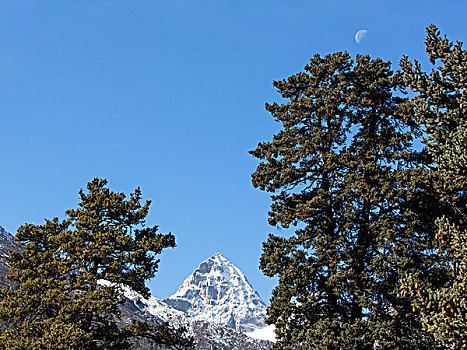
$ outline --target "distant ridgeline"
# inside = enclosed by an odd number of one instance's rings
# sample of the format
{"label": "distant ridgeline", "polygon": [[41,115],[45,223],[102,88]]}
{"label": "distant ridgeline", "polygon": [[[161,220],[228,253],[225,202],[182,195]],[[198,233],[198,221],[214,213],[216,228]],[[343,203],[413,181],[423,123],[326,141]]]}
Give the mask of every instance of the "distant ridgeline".
{"label": "distant ridgeline", "polygon": [[10,285],[6,280],[6,276],[8,273],[8,264],[4,261],[3,257],[8,254],[8,249],[14,249],[15,246],[10,233],[9,233],[0,225],[0,289]]}

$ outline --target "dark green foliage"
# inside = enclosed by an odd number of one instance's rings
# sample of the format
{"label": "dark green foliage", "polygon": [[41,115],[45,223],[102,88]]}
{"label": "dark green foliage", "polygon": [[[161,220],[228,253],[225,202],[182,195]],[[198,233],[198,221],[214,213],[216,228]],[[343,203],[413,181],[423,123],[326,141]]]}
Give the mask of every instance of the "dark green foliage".
{"label": "dark green foliage", "polygon": [[[10,267],[9,279],[19,285],[19,289],[2,289],[0,296],[0,349],[130,349],[135,338],[141,337],[151,339],[157,343],[171,345],[190,345],[189,341],[181,337],[183,330],[174,330],[165,325],[156,326],[137,321],[123,324],[119,307],[122,298],[116,286],[123,284],[146,296],[150,293],[144,282],[156,273],[159,261],[156,257],[165,247],[175,247],[174,235],[157,233],[157,227],[144,227],[150,201],[141,206],[141,192],[138,187],[127,199],[124,194],[111,191],[106,187],[107,181],[97,178],[87,184],[88,194],[81,190],[79,208],[66,211],[68,219],[61,221],[57,218],[46,220],[43,225],[26,224],[19,228],[15,238],[21,249],[17,251],[11,251],[8,260]],[[99,280],[113,281],[113,286],[104,286]]]}
{"label": "dark green foliage", "polygon": [[467,53],[460,42],[453,43],[441,35],[436,26],[431,25],[427,28],[426,49],[432,64],[437,66],[429,74],[423,71],[419,62],[411,63],[406,56],[400,61],[406,83],[416,94],[411,104],[414,114],[426,133],[425,143],[433,162],[428,175],[423,179],[438,207],[438,212],[430,223],[436,231],[436,241],[437,249],[431,253],[437,257],[439,265],[445,267],[444,283],[440,285],[434,282],[432,277],[423,273],[408,273],[403,290],[411,295],[414,304],[424,321],[425,328],[456,349],[467,349],[467,124],[466,112],[467,104]]}
{"label": "dark green foliage", "polygon": [[[432,256],[424,253],[431,249],[433,232],[411,220],[431,206],[423,200],[424,191],[418,178],[420,174],[419,163],[424,161],[426,154],[412,151],[413,137],[419,132],[415,123],[406,116],[407,100],[395,96],[395,92],[404,89],[401,75],[392,73],[389,62],[358,55],[354,63],[347,52],[323,56],[315,55],[303,71],[273,84],[286,102],[266,104],[266,108],[283,127],[270,142],[261,142],[251,154],[262,161],[251,177],[254,187],[273,193],[269,219],[270,225],[293,229],[291,236],[270,235],[264,244],[260,267],[267,276],[279,276],[279,284],[273,291],[267,322],[275,324],[278,338],[275,349],[432,349],[434,345],[431,335],[424,332],[408,298],[398,297],[400,276],[404,271],[430,269]],[[419,234],[415,241],[413,233]]]}

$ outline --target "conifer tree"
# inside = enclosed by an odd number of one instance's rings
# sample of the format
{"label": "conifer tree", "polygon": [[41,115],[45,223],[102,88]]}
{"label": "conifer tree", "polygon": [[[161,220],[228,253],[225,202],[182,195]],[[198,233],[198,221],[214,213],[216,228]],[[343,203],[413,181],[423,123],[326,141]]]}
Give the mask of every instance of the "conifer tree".
{"label": "conifer tree", "polygon": [[[0,298],[0,349],[87,349],[130,349],[135,339],[142,337],[160,344],[182,348],[191,344],[190,340],[182,337],[183,330],[172,329],[165,325],[153,325],[140,321],[122,323],[120,307],[122,300],[118,285],[126,285],[145,296],[150,294],[144,282],[155,275],[159,262],[157,256],[164,248],[176,246],[173,234],[158,234],[158,226],[145,227],[145,219],[148,214],[150,200],[141,205],[141,192],[138,187],[127,199],[125,194],[111,191],[105,179],[96,178],[87,184],[87,194],[83,189],[79,192],[81,200],[77,209],[66,210],[67,219],[52,218],[41,225],[25,224],[18,229],[15,239],[21,249],[12,252],[8,260],[10,267],[9,280],[18,283],[18,288],[1,290]],[[102,283],[103,279],[112,283]]]}
{"label": "conifer tree", "polygon": [[421,273],[408,273],[403,290],[412,296],[414,305],[424,320],[425,328],[434,333],[443,341],[456,349],[467,349],[467,124],[466,110],[467,104],[467,53],[460,42],[453,43],[441,35],[437,27],[433,24],[427,27],[426,48],[431,63],[437,67],[426,74],[418,61],[410,62],[407,57],[403,57],[400,64],[404,72],[405,83],[417,94],[411,102],[415,116],[426,132],[424,142],[431,157],[432,166],[423,180],[431,189],[433,200],[438,206],[438,213],[430,223],[437,232],[435,242],[438,248],[430,253],[438,259],[438,264],[446,269],[442,285],[434,283],[432,276]]}
{"label": "conifer tree", "polygon": [[266,104],[266,108],[282,127],[271,142],[261,142],[251,154],[262,161],[252,176],[253,186],[271,193],[272,203],[268,223],[294,232],[283,236],[270,234],[263,246],[260,267],[267,276],[278,276],[279,282],[273,292],[266,322],[275,323],[278,340],[274,349],[433,349],[433,340],[430,334],[422,332],[419,320],[412,310],[408,299],[398,297],[398,284],[402,271],[408,268],[419,269],[430,264],[429,258],[419,253],[429,247],[431,236],[423,233],[414,244],[412,237],[413,227],[401,210],[417,191],[416,171],[423,155],[412,150],[413,133],[417,131],[415,124],[402,113],[406,100],[395,96],[394,92],[403,88],[401,76],[392,72],[390,63],[358,54],[354,63],[347,52],[323,56],[315,55],[301,72],[273,84],[286,102]]}

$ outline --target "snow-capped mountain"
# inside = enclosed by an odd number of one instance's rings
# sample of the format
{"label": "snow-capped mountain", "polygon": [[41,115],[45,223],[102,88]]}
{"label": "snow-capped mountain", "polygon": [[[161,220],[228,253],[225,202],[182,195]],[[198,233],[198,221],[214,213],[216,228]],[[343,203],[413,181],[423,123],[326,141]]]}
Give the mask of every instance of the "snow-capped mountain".
{"label": "snow-capped mountain", "polygon": [[[135,320],[143,320],[155,324],[168,323],[173,327],[178,328],[182,327],[186,329],[186,335],[194,337],[196,350],[209,350],[213,349],[224,350],[269,350],[273,343],[253,338],[239,331],[237,331],[229,327],[202,320],[197,320],[185,313],[171,307],[162,301],[154,297],[147,299],[129,288],[120,285],[119,288],[126,299],[122,312],[124,316],[124,321]],[[158,349],[158,347],[152,347],[146,343],[141,343],[136,349]],[[99,284],[106,285],[110,285],[110,282],[101,280]]]}
{"label": "snow-capped mountain", "polygon": [[163,300],[167,304],[178,310],[183,312],[197,320],[202,320],[226,326],[245,333],[250,333],[266,327],[264,321],[266,313],[266,306],[258,294],[252,287],[243,273],[221,253],[217,253],[200,264],[198,268],[187,278],[175,294]]}

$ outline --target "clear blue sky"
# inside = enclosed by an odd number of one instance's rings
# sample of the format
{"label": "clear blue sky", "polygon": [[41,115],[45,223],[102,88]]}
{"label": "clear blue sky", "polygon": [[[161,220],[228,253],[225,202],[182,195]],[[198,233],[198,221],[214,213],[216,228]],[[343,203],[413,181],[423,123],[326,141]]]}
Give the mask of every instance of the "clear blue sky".
{"label": "clear blue sky", "polygon": [[[140,185],[145,198],[154,201],[147,224],[159,224],[161,231],[175,233],[178,247],[163,254],[159,274],[149,285],[155,296],[165,297],[174,292],[199,263],[220,250],[244,271],[266,302],[276,281],[263,277],[257,268],[263,240],[276,229],[267,226],[268,194],[252,189],[250,177],[258,162],[247,154],[260,141],[270,140],[277,127],[264,108],[264,103],[279,98],[271,83],[301,70],[313,54],[347,50],[352,54],[367,53],[397,62],[403,53],[426,62],[423,43],[425,26],[434,21],[451,39],[466,40],[467,1],[370,1],[216,0],[66,1],[1,0],[0,5],[0,200],[0,224],[12,233],[24,222],[40,224],[44,218],[63,216],[64,210],[77,206],[79,189],[95,176],[106,177],[114,190],[128,192]],[[358,46],[353,37],[359,29],[368,29],[368,34]]]}

